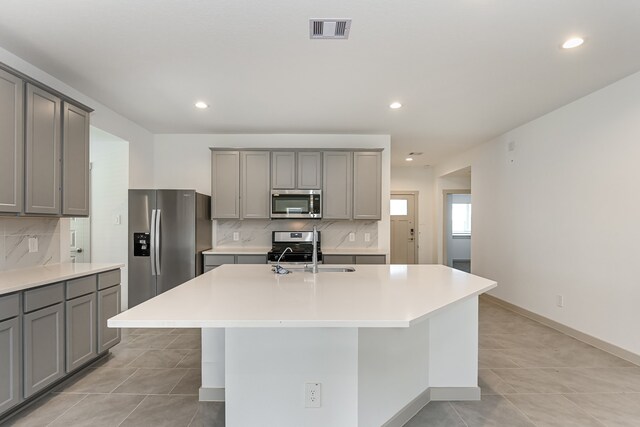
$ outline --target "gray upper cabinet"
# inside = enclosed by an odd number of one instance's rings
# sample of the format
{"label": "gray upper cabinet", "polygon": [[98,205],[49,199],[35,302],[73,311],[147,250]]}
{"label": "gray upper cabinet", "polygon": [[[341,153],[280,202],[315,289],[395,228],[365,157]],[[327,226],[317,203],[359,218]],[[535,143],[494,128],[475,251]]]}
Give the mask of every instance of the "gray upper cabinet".
{"label": "gray upper cabinet", "polygon": [[355,152],[353,160],[353,219],[368,219],[377,220],[381,219],[381,152]]}
{"label": "gray upper cabinet", "polygon": [[64,303],[58,304],[26,314],[23,318],[24,330],[23,355],[24,385],[23,391],[26,398],[43,389],[64,375],[64,357],[65,351],[64,340]]}
{"label": "gray upper cabinet", "polygon": [[27,83],[26,112],[26,160],[25,183],[26,187],[25,196],[25,213],[44,214],[60,214],[61,170],[61,134],[60,130],[61,122],[60,117],[61,99],[45,91]]}
{"label": "gray upper cabinet", "polygon": [[353,153],[342,151],[328,151],[323,153],[323,219],[351,219],[352,215],[352,159]]}
{"label": "gray upper cabinet", "polygon": [[23,193],[23,164],[24,142],[23,134],[24,126],[23,96],[24,84],[21,79],[0,69],[0,212],[11,213],[17,213],[22,211]]}
{"label": "gray upper cabinet", "polygon": [[21,388],[20,363],[20,318],[17,317],[0,322],[0,414],[19,403],[21,399],[20,386]]}
{"label": "gray upper cabinet", "polygon": [[242,219],[266,219],[270,218],[270,156],[268,151],[241,151],[241,184],[242,188],[241,193]]}
{"label": "gray upper cabinet", "polygon": [[240,153],[237,151],[212,151],[212,167],[211,174],[212,178],[211,197],[211,205],[212,219],[236,219],[240,218]]}
{"label": "gray upper cabinet", "polygon": [[98,340],[98,353],[103,353],[120,342],[121,338],[121,328],[110,328],[106,325],[108,319],[120,313],[121,289],[120,284],[103,290],[98,291]]}
{"label": "gray upper cabinet", "polygon": [[322,169],[321,165],[322,161],[322,156],[320,152],[297,152],[297,189],[322,189]]}
{"label": "gray upper cabinet", "polygon": [[296,152],[283,152],[275,151],[271,153],[271,166],[272,188],[275,189],[292,189],[296,188]]}
{"label": "gray upper cabinet", "polygon": [[88,112],[68,103],[63,103],[63,140],[62,147],[63,151],[62,174],[62,214],[72,216],[89,216],[89,210],[89,124],[90,118]]}

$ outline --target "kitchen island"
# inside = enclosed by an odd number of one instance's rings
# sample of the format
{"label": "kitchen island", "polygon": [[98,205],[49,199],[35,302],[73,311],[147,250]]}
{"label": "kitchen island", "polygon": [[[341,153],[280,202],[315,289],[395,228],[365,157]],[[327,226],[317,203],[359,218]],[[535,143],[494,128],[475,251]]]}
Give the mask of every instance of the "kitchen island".
{"label": "kitchen island", "polygon": [[[274,275],[269,265],[224,265],[110,319],[109,327],[145,327],[202,328],[203,343],[201,400],[225,400],[226,426],[401,426],[430,400],[477,400],[480,396],[477,380],[478,329],[478,296],[496,286],[495,282],[439,265],[357,265],[355,272],[321,272],[316,275],[299,270],[287,275]],[[316,398],[309,398],[308,384],[321,384]]]}

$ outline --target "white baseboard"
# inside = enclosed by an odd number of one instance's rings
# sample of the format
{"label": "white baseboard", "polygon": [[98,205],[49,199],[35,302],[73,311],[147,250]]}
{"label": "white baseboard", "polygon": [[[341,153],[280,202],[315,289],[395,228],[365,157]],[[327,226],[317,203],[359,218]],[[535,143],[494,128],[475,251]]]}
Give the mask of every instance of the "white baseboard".
{"label": "white baseboard", "polygon": [[480,297],[521,315],[536,321],[597,348],[635,364],[640,366],[640,355],[634,353],[612,344],[545,317],[486,293],[480,296]]}
{"label": "white baseboard", "polygon": [[221,402],[225,401],[225,390],[226,389],[222,388],[200,387],[199,392],[199,401],[208,401]]}

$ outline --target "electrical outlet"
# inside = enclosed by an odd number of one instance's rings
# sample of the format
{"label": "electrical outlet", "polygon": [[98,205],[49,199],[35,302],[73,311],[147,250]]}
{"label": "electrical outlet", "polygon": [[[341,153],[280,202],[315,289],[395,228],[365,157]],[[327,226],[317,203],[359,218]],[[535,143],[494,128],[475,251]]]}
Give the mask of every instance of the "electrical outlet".
{"label": "electrical outlet", "polygon": [[321,383],[305,383],[305,408],[321,408]]}
{"label": "electrical outlet", "polygon": [[355,234],[354,232],[350,232],[349,235],[349,240],[350,242],[354,242],[355,240]]}
{"label": "electrical outlet", "polygon": [[30,237],[28,241],[29,253],[33,253],[38,252],[38,238],[36,237]]}
{"label": "electrical outlet", "polygon": [[364,241],[366,242],[370,242],[371,238],[371,234],[369,233],[364,233]]}
{"label": "electrical outlet", "polygon": [[120,225],[121,223],[121,215],[117,214],[118,215],[114,215],[113,220],[114,225]]}
{"label": "electrical outlet", "polygon": [[240,233],[238,232],[233,232],[233,241],[239,241],[240,239]]}
{"label": "electrical outlet", "polygon": [[557,306],[562,308],[563,306],[564,308],[564,297],[561,295],[557,295]]}

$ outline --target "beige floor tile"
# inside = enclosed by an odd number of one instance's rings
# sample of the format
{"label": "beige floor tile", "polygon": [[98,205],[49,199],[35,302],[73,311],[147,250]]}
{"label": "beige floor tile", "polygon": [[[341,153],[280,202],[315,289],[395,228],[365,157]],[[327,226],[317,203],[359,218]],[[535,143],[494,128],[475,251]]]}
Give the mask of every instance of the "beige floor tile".
{"label": "beige floor tile", "polygon": [[90,368],[80,373],[69,382],[62,385],[56,389],[57,392],[66,393],[109,393],[121,384],[135,372],[137,368],[119,368],[101,367],[99,368]]}
{"label": "beige floor tile", "polygon": [[114,427],[119,425],[138,405],[144,398],[144,396],[130,395],[94,394],[90,395],[74,406],[53,422],[50,427]]}
{"label": "beige floor tile", "polygon": [[430,402],[409,421],[404,427],[465,427],[465,425],[461,418],[448,402]]}
{"label": "beige floor tile", "polygon": [[192,394],[199,395],[199,390],[202,384],[202,378],[200,369],[188,369],[185,374],[175,387],[171,390],[170,394]]}
{"label": "beige floor tile", "polygon": [[196,334],[180,334],[174,341],[169,344],[166,348],[171,349],[201,349],[201,336]]}
{"label": "beige floor tile", "polygon": [[198,409],[198,401],[196,396],[147,396],[142,402],[120,425],[122,427],[188,427]]}
{"label": "beige floor tile", "polygon": [[561,368],[557,369],[544,369],[544,371],[555,377],[561,383],[575,392],[580,393],[606,393],[627,392],[630,390],[623,384],[617,382],[615,378],[599,374],[597,369],[573,368]]}
{"label": "beige floor tile", "polygon": [[563,382],[547,371],[536,368],[528,368],[526,369],[493,369],[492,371],[503,381],[510,386],[512,391],[506,391],[502,394],[515,393],[570,393],[574,391],[562,383]]}
{"label": "beige floor tile", "polygon": [[91,367],[103,367],[120,368],[127,367],[127,365],[144,353],[147,349],[136,349],[117,346],[112,349],[108,355],[97,361]]}
{"label": "beige floor tile", "polygon": [[137,358],[131,362],[128,366],[142,368],[175,368],[182,359],[188,354],[188,350],[166,349],[149,349]]}
{"label": "beige floor tile", "polygon": [[524,414],[502,396],[483,396],[481,401],[461,402],[454,402],[450,403],[461,417],[468,427],[536,427],[527,418]]}
{"label": "beige floor tile", "polygon": [[569,400],[560,395],[546,394],[530,394],[526,395],[512,395],[505,397],[525,414],[537,427],[605,427],[603,424],[592,417],[586,412]]}
{"label": "beige floor tile", "polygon": [[605,394],[580,394],[566,395],[565,397],[575,403],[593,417],[607,425],[613,427],[635,427],[640,426],[640,394],[620,394],[609,393]]}
{"label": "beige floor tile", "polygon": [[508,348],[508,349],[499,350],[501,354],[514,362],[520,367],[529,368],[543,368],[566,367],[572,367],[567,361],[560,358],[560,354],[558,349],[542,348]]}
{"label": "beige floor tile", "polygon": [[481,389],[481,395],[491,395],[509,393],[513,393],[515,392],[514,388],[497,375],[490,369],[479,369],[478,380],[478,385]]}
{"label": "beige floor tile", "polygon": [[186,335],[184,334],[193,335],[201,335],[201,328],[176,328],[170,333],[173,334],[177,334]]}
{"label": "beige floor tile", "polygon": [[88,395],[84,394],[53,394],[51,393],[36,404],[28,408],[10,419],[4,424],[0,425],[18,427],[24,427],[45,426],[50,423],[79,402],[83,400]]}
{"label": "beige floor tile", "polygon": [[189,350],[186,356],[178,363],[177,368],[189,368],[194,369],[201,368],[201,350]]}
{"label": "beige floor tile", "polygon": [[146,369],[140,368],[129,378],[112,393],[154,394],[168,394],[178,383],[187,371],[183,369]]}
{"label": "beige floor tile", "polygon": [[502,350],[479,349],[479,369],[494,368],[516,368],[521,367],[517,364],[514,361],[504,355]]}
{"label": "beige floor tile", "polygon": [[124,345],[126,348],[159,349],[163,349],[176,339],[180,335],[166,334],[139,334],[137,338],[130,342]]}
{"label": "beige floor tile", "polygon": [[225,427],[225,407],[224,402],[199,402],[197,411],[188,427]]}

